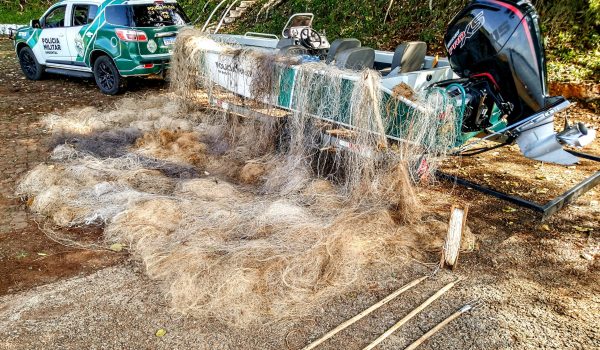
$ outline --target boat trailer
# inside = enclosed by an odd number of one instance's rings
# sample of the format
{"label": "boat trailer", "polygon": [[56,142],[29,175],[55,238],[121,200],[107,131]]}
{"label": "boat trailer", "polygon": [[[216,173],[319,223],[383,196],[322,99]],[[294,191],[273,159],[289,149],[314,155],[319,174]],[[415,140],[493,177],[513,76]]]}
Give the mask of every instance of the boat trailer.
{"label": "boat trailer", "polygon": [[[518,196],[511,195],[477,183],[438,170],[434,173],[436,177],[480,192],[531,210],[537,213],[541,214],[541,221],[544,221],[552,215],[570,203],[575,201],[579,197],[599,184],[600,184],[600,169],[593,174],[569,189],[560,195],[543,204],[537,203]],[[597,156],[571,150],[566,150],[566,152],[578,157],[596,162],[600,165],[600,157]],[[485,150],[486,152],[496,148],[496,146]],[[476,154],[481,154],[485,152],[479,152]],[[462,155],[466,157],[472,155]]]}

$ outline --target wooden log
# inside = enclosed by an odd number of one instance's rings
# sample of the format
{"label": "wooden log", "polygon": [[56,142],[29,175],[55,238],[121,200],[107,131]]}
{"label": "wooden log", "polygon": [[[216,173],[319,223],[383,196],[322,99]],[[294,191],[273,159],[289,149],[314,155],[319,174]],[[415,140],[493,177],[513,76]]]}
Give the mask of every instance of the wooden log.
{"label": "wooden log", "polygon": [[385,332],[379,337],[371,343],[362,350],[368,350],[372,349],[379,344],[395,331],[424,309],[433,302],[450,289],[460,280],[455,280],[457,281],[450,282],[420,305],[399,321]]}
{"label": "wooden log", "polygon": [[440,267],[448,266],[453,270],[457,265],[461,247],[462,240],[466,226],[466,220],[468,212],[468,206],[461,207],[456,205],[452,205],[451,212],[446,240],[441,254]]}
{"label": "wooden log", "polygon": [[344,322],[318,339],[306,346],[301,350],[308,350],[313,349],[342,330],[353,324],[359,320],[366,316],[380,307],[386,304],[404,292],[410,289],[429,277],[424,275],[423,277],[416,279],[400,288],[375,304],[358,314]]}

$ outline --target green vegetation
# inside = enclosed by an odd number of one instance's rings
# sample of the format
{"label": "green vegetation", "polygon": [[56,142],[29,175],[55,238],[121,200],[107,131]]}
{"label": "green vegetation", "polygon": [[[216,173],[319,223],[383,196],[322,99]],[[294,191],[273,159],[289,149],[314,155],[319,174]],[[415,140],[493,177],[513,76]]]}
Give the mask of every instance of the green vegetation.
{"label": "green vegetation", "polygon": [[51,0],[0,0],[0,24],[26,24],[32,19],[39,18],[46,9],[52,4],[56,2]]}
{"label": "green vegetation", "polygon": [[385,49],[393,49],[403,41],[412,40],[421,40],[426,41],[432,50],[442,52],[442,41],[446,26],[450,20],[469,0],[434,0],[430,10],[427,1],[421,0],[398,0],[394,2],[385,25],[383,21],[390,0],[350,1],[326,0],[289,0],[284,2],[272,12],[266,21],[262,15],[257,22],[256,17],[251,14],[245,18],[245,23],[236,23],[242,32],[248,25],[253,26],[253,30],[279,33],[290,14],[297,12],[312,12],[316,15],[315,28],[325,32],[330,38],[347,37],[353,37],[360,38],[364,45]]}
{"label": "green vegetation", "polygon": [[545,40],[548,61],[549,79],[556,81],[587,81],[600,82],[600,0],[578,0],[562,1],[538,1],[538,7],[542,21],[542,30],[545,35]]}
{"label": "green vegetation", "polygon": [[[395,0],[391,8],[390,15],[384,25],[383,19],[390,0],[285,0],[269,14],[267,19],[263,14],[257,19],[257,14],[264,0],[260,0],[258,4],[233,26],[227,27],[228,31],[241,33],[248,31],[279,33],[288,16],[296,12],[313,12],[316,16],[315,27],[321,31],[325,31],[330,38],[347,37],[357,37],[367,46],[384,49],[394,49],[401,41],[414,40],[422,40],[427,42],[431,53],[445,54],[442,42],[446,24],[469,0],[433,0],[429,9],[429,1],[421,0]],[[550,81],[600,81],[600,0],[534,0],[542,20],[542,30],[545,36]],[[39,17],[42,13],[53,1],[49,0],[0,0],[0,23],[27,23],[30,19]],[[199,23],[203,22],[219,0],[180,0],[192,20],[199,18]]]}
{"label": "green vegetation", "polygon": [[[237,22],[227,30],[241,33],[248,30],[262,32],[279,33],[288,16],[295,12],[314,12],[317,18],[315,27],[326,32],[330,38],[347,37],[357,37],[367,46],[385,49],[392,49],[405,40],[421,40],[427,42],[430,53],[445,54],[442,42],[447,23],[469,0],[433,0],[429,9],[429,1],[421,0],[395,0],[391,9],[390,16],[384,25],[383,20],[390,0],[349,1],[329,0],[284,0],[281,5],[274,9],[266,19],[263,15],[257,19],[257,13],[261,6],[257,6],[241,21]],[[542,20],[541,24],[545,39],[549,73],[549,79],[553,81],[600,81],[600,0],[538,0],[534,2]]]}

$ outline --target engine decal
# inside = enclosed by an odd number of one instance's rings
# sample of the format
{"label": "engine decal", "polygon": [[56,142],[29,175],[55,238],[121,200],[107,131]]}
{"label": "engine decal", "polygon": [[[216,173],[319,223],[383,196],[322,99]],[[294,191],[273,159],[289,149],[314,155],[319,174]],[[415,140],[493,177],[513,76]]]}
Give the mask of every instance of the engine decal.
{"label": "engine decal", "polygon": [[451,55],[456,48],[462,48],[467,40],[471,38],[481,28],[485,22],[485,18],[482,10],[468,23],[463,31],[459,33],[455,34],[454,38],[450,42],[447,48],[448,50],[448,54]]}

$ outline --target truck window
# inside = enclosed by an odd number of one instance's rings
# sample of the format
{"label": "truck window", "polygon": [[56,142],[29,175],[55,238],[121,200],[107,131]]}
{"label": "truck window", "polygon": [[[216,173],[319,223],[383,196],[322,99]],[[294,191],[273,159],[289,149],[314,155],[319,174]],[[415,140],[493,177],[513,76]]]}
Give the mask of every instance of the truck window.
{"label": "truck window", "polygon": [[81,26],[86,25],[92,23],[97,13],[98,6],[94,5],[73,5],[72,16],[72,26]]}
{"label": "truck window", "polygon": [[130,6],[120,5],[112,5],[106,7],[105,13],[106,21],[113,25],[126,26],[131,27],[130,12]]}
{"label": "truck window", "polygon": [[50,12],[43,18],[43,28],[57,28],[65,26],[65,20],[66,4],[55,8]]}
{"label": "truck window", "polygon": [[150,4],[128,5],[113,5],[106,7],[105,14],[107,22],[111,24],[132,27],[157,27],[177,25],[185,25],[190,22],[180,5],[176,3],[154,3]]}
{"label": "truck window", "polygon": [[190,22],[180,5],[176,3],[155,3],[151,4],[131,5],[133,14],[133,20],[136,27],[156,27],[178,25],[185,25]]}

